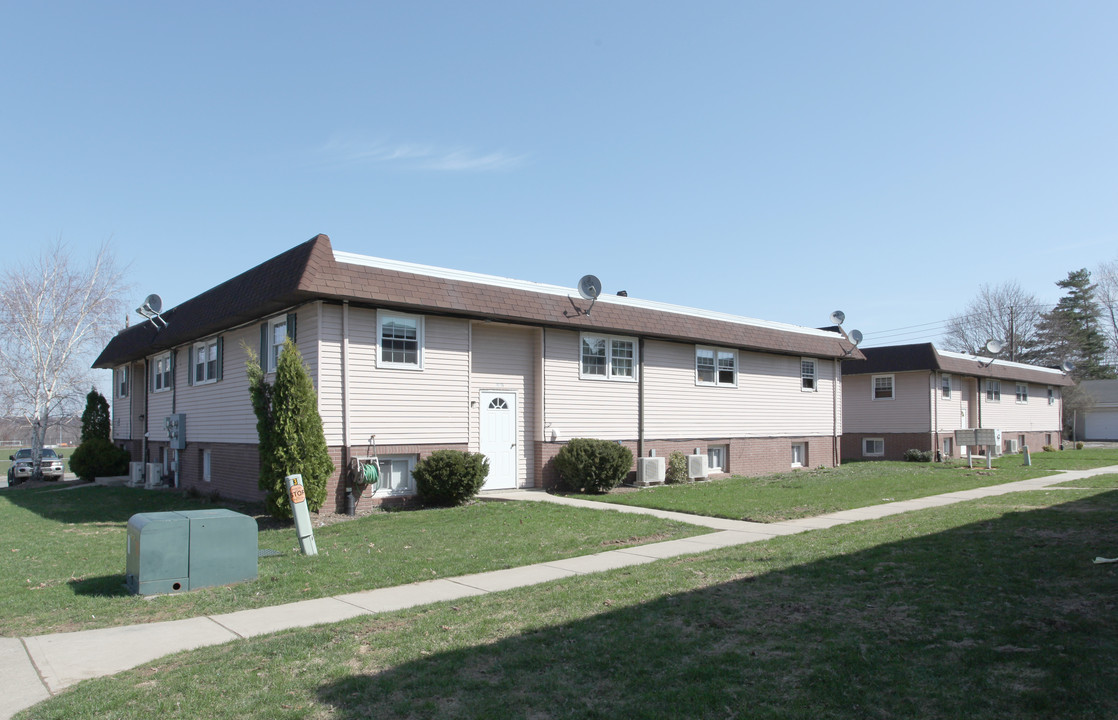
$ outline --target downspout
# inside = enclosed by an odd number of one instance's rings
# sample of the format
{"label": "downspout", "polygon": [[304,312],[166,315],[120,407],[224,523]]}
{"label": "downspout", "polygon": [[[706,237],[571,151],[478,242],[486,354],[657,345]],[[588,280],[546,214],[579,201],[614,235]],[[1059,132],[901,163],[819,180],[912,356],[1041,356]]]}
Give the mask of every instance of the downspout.
{"label": "downspout", "polygon": [[[342,395],[342,466],[341,473],[346,473],[349,467],[350,451],[349,366],[348,360],[349,342],[349,301],[342,301],[342,341],[341,345]],[[351,515],[355,513],[355,504],[353,478],[348,478],[346,492],[346,513]],[[322,365],[320,357],[319,362],[319,370],[320,374]]]}
{"label": "downspout", "polygon": [[150,361],[145,358],[145,379],[143,423],[142,432],[143,430],[142,441],[141,460],[146,466],[148,455],[149,417],[149,380],[148,382],[149,375]]}
{"label": "downspout", "polygon": [[934,457],[939,448],[939,433],[938,410],[939,391],[936,381],[936,373],[933,369],[930,373],[930,380],[929,415],[933,422],[932,434],[933,444],[931,449]]}
{"label": "downspout", "polygon": [[837,390],[839,382],[840,365],[838,358],[833,358],[832,393],[832,414],[833,424],[832,447],[833,462],[832,467],[839,467],[840,463],[840,456],[839,443],[840,439],[839,426],[839,408],[837,396]]}
{"label": "downspout", "polygon": [[637,441],[637,457],[642,459],[645,455],[645,380],[644,376],[645,364],[645,338],[641,336],[638,340],[638,405],[637,432],[638,436]]}

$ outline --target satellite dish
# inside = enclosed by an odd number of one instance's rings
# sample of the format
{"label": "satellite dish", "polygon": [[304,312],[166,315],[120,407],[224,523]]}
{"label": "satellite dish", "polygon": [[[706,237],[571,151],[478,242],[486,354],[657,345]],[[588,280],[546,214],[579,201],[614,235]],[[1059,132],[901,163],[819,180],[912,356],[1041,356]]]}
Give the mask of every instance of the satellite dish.
{"label": "satellite dish", "polygon": [[162,308],[162,301],[159,295],[155,294],[150,294],[145,299],[143,305],[144,307],[157,314],[161,312]]}
{"label": "satellite dish", "polygon": [[600,294],[602,289],[602,283],[596,276],[588,274],[583,276],[578,283],[578,291],[580,296],[586,300],[596,300]]}
{"label": "satellite dish", "polygon": [[1001,352],[1005,345],[1000,341],[994,339],[990,339],[986,344],[985,349],[991,354],[995,355]]}
{"label": "satellite dish", "polygon": [[863,335],[861,331],[854,329],[850,335],[850,339],[856,348],[863,340]]}
{"label": "satellite dish", "polygon": [[840,310],[835,310],[830,315],[830,320],[833,324],[837,326],[841,326],[845,320],[845,313]]}
{"label": "satellite dish", "polygon": [[1075,368],[1074,363],[1070,360],[1065,358],[1060,364],[1060,368],[1065,374],[1070,372]]}

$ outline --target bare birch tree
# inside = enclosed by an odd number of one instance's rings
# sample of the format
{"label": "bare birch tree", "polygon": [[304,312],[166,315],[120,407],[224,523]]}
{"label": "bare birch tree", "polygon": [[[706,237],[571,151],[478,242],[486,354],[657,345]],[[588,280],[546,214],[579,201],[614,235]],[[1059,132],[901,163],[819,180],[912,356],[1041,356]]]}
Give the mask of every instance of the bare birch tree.
{"label": "bare birch tree", "polygon": [[117,267],[108,243],[102,244],[91,261],[83,265],[74,262],[67,247],[60,241],[43,250],[37,258],[10,266],[0,276],[0,401],[7,412],[23,416],[31,427],[34,477],[38,478],[44,437],[52,418],[59,417],[63,410],[75,410],[91,385],[90,365],[95,355],[109,339],[121,316],[125,288],[123,270]]}
{"label": "bare birch tree", "polygon": [[1108,347],[1107,352],[1107,360],[1110,365],[1118,367],[1118,259],[1101,263],[1096,270],[1094,277],[1097,284],[1096,297],[1101,309],[1099,317],[1100,323],[1100,331],[1105,335]]}
{"label": "bare birch tree", "polygon": [[1024,291],[1016,282],[1010,281],[995,287],[982,285],[977,296],[969,302],[962,314],[952,316],[947,323],[944,339],[946,349],[961,352],[972,353],[979,352],[989,339],[997,339],[1006,345],[1005,358],[1028,363],[1033,359],[1036,342],[1037,325],[1045,308],[1035,296]]}

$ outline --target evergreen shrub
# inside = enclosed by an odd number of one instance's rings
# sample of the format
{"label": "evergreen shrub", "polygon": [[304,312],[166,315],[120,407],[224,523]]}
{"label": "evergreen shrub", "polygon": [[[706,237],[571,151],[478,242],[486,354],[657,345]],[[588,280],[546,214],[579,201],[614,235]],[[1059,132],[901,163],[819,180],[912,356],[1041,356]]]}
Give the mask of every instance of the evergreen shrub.
{"label": "evergreen shrub", "polygon": [[107,477],[127,475],[131,458],[130,452],[117,447],[109,439],[98,437],[93,437],[84,441],[75,450],[69,459],[70,470],[83,480],[92,481],[98,477]]}
{"label": "evergreen shrub", "polygon": [[684,483],[688,481],[688,468],[686,455],[679,451],[673,451],[668,455],[665,477],[665,484],[673,484]]}
{"label": "evergreen shrub", "polygon": [[483,454],[456,450],[439,450],[418,462],[412,472],[419,500],[426,505],[455,506],[464,504],[476,496],[484,483],[489,471],[489,461]]}
{"label": "evergreen shrub", "polygon": [[629,472],[633,464],[633,453],[627,447],[611,441],[587,438],[576,438],[568,442],[555,457],[554,461],[560,477],[560,486],[565,489],[578,492],[595,493],[606,493],[621,483]]}
{"label": "evergreen shrub", "polygon": [[933,457],[933,453],[930,451],[915,449],[910,449],[905,451],[903,458],[905,462],[930,462]]}

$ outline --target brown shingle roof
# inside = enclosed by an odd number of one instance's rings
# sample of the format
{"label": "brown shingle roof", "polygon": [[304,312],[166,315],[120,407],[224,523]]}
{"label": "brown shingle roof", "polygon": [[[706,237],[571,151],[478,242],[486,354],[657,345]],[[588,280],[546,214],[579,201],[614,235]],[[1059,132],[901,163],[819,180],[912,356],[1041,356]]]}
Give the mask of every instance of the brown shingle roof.
{"label": "brown shingle roof", "polygon": [[320,235],[190,300],[164,314],[169,327],[157,333],[148,322],[124,331],[111,341],[95,362],[94,367],[111,367],[273,314],[284,308],[313,299],[342,300],[384,308],[575,329],[592,329],[605,332],[728,346],[787,354],[829,358],[862,357],[842,335],[761,322],[755,324],[656,309],[622,299],[596,303],[590,315],[575,311],[588,304],[554,293],[487,283],[481,278],[474,280],[443,277],[391,268],[336,261],[328,236]]}
{"label": "brown shingle roof", "polygon": [[933,343],[914,344],[861,349],[865,359],[846,363],[843,367],[843,375],[932,370],[968,376],[1029,382],[1040,384],[1063,386],[1073,385],[1074,381],[1066,374],[1050,369],[995,359],[992,363],[986,364],[988,359],[939,351]]}

